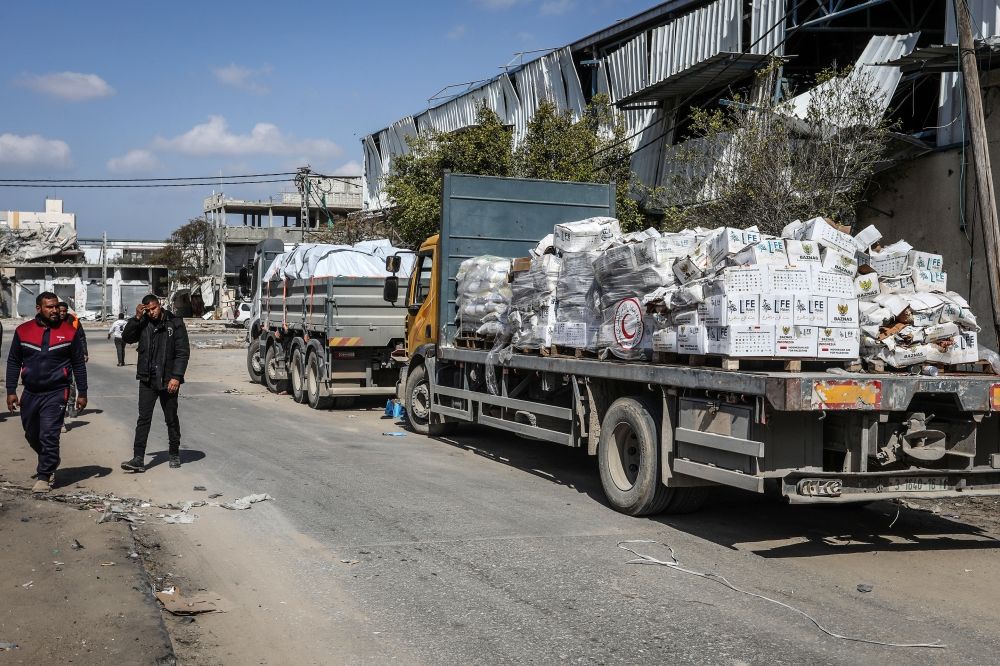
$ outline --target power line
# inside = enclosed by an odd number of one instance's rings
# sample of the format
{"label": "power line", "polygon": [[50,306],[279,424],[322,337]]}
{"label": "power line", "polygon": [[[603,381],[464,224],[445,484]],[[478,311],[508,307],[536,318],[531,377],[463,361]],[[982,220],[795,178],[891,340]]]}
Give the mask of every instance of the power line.
{"label": "power line", "polygon": [[35,183],[117,183],[140,182],[187,181],[227,180],[257,178],[277,176],[293,176],[296,172],[276,172],[255,174],[216,176],[145,178],[105,179],[28,179],[0,178],[0,182]]}
{"label": "power line", "polygon": [[121,188],[166,188],[225,185],[248,185],[266,183],[291,182],[291,178],[259,180],[245,181],[222,181],[200,182],[174,183],[115,184],[107,183],[85,184],[64,184],[48,182],[44,183],[20,183],[0,182],[0,188],[89,188],[98,189]]}
{"label": "power line", "polygon": [[322,179],[335,180],[360,188],[363,186],[351,179],[359,178],[356,176],[348,176],[328,175],[315,172],[312,172],[312,175]]}

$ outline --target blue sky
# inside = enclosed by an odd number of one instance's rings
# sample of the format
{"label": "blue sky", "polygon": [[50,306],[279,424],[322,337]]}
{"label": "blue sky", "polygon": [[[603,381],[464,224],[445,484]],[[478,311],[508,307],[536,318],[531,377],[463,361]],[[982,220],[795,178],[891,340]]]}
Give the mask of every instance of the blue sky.
{"label": "blue sky", "polygon": [[[258,1],[90,2],[0,2],[0,25],[4,25],[4,55],[0,67],[0,178],[119,178],[193,176],[289,171],[306,162],[324,173],[360,174],[361,136],[426,107],[428,99],[446,85],[490,77],[518,51],[561,46],[656,4],[653,0],[455,0],[448,2],[262,2]],[[188,219],[198,215],[211,187],[126,190],[0,188],[0,210],[42,210],[45,196],[63,197],[67,211],[76,213],[81,237],[98,237],[104,230],[113,238],[163,238]],[[278,184],[224,187],[227,195],[258,199],[292,186]]]}

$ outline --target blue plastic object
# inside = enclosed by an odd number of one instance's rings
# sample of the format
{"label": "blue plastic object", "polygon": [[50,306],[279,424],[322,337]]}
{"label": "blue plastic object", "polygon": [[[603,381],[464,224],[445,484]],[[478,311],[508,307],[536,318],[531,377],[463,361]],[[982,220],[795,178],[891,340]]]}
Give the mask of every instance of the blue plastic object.
{"label": "blue plastic object", "polygon": [[405,415],[405,408],[399,401],[395,401],[393,405],[391,416],[396,419],[402,419]]}
{"label": "blue plastic object", "polygon": [[397,406],[397,403],[395,399],[389,399],[386,404],[384,414],[388,417],[394,416],[395,410]]}

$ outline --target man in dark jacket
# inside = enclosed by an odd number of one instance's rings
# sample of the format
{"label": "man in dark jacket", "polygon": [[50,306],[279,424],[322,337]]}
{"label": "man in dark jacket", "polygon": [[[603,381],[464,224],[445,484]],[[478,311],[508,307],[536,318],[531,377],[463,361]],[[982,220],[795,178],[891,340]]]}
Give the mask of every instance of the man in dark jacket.
{"label": "man in dark jacket", "polygon": [[178,413],[178,393],[184,377],[190,354],[187,332],[182,319],[162,308],[158,298],[151,294],[144,297],[136,310],[135,317],[129,320],[122,333],[122,339],[128,344],[138,342],[137,377],[140,383],[138,406],[139,410],[134,441],[134,458],[121,464],[123,470],[135,472],[145,472],[144,457],[155,402],[160,401],[168,431],[170,468],[180,468],[180,427]]}
{"label": "man in dark jacket", "polygon": [[[71,373],[76,382],[78,393],[76,408],[81,411],[87,404],[87,373],[84,358],[83,340],[79,329],[60,319],[58,311],[58,297],[52,292],[43,292],[36,297],[36,318],[18,326],[12,338],[6,368],[7,409],[12,412],[20,407],[25,436],[38,458],[36,480],[31,492],[42,493],[51,491],[60,461],[60,437],[68,398]],[[20,399],[16,393],[19,378],[24,386]]]}

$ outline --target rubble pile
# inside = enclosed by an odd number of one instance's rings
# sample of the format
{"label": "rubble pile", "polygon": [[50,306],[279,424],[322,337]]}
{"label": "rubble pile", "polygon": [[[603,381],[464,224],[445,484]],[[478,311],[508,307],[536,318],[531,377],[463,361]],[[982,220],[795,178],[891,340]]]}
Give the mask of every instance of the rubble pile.
{"label": "rubble pile", "polygon": [[916,250],[903,240],[883,247],[880,232],[872,225],[852,237],[848,229],[820,217],[787,225],[779,238],[760,233],[757,228],[691,229],[664,235],[654,229],[624,235],[614,218],[593,218],[560,225],[533,250],[530,258],[510,260],[487,256],[466,260],[459,269],[459,329],[508,340],[517,349],[527,350],[552,345],[595,352],[624,359],[648,359],[655,352],[747,358],[877,361],[899,368],[925,363],[954,365],[979,361],[976,318],[961,295],[948,291],[942,256]]}

